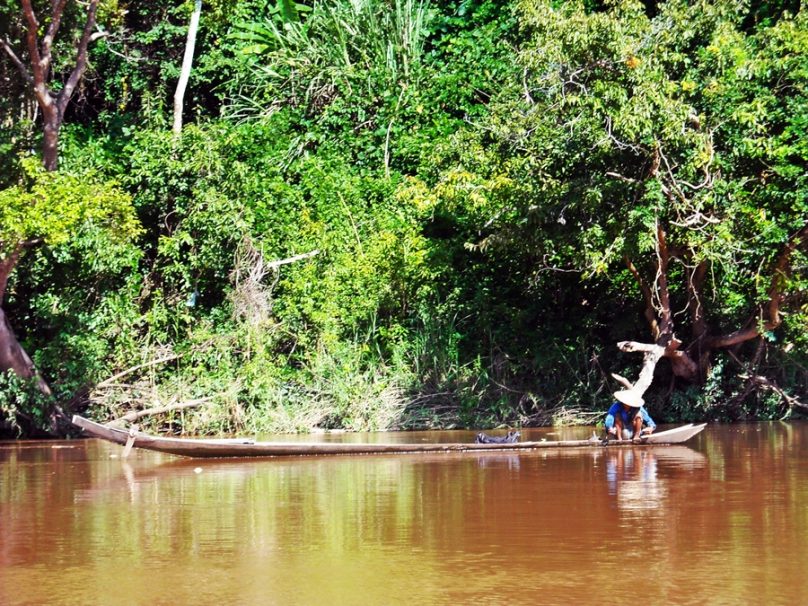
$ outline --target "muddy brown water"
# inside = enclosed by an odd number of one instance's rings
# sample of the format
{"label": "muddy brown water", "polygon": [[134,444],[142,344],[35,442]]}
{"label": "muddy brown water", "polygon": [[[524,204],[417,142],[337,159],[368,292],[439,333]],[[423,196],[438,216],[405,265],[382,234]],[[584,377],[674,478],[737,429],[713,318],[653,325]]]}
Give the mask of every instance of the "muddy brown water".
{"label": "muddy brown water", "polygon": [[[0,605],[92,605],[191,604],[195,605],[582,604],[808,604],[808,423],[712,426],[685,446],[468,454],[360,456],[219,461],[183,459],[136,450],[127,461],[120,460],[121,447],[97,441],[0,443]],[[472,440],[471,432],[327,437],[354,440]],[[588,437],[592,429],[546,430],[523,431],[523,439],[566,439]]]}

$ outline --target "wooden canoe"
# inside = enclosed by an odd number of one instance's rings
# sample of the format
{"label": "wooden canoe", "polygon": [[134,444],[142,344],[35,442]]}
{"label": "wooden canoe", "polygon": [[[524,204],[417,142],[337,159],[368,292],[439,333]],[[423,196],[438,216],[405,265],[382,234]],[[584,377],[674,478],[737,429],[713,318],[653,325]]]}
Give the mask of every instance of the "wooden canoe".
{"label": "wooden canoe", "polygon": [[[189,457],[204,458],[247,457],[269,457],[315,455],[393,454],[416,453],[445,453],[495,451],[514,451],[553,448],[581,448],[604,447],[598,439],[559,441],[529,441],[503,444],[453,443],[337,443],[258,442],[248,439],[191,439],[159,437],[132,430],[124,430],[103,425],[75,415],[71,422],[90,436],[125,446],[125,456],[131,447]],[[629,441],[609,441],[609,447],[678,444],[688,440],[703,430],[706,424],[697,425],[689,424],[678,428],[651,434],[638,443]]]}

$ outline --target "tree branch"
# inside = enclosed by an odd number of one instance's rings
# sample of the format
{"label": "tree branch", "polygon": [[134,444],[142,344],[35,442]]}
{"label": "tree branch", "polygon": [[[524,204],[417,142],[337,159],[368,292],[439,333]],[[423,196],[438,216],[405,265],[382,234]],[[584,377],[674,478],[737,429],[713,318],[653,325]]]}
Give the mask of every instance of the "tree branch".
{"label": "tree branch", "polygon": [[6,39],[0,39],[0,44],[20,72],[27,84],[33,88],[34,84],[33,78],[22,62],[18,57]]}
{"label": "tree branch", "polygon": [[280,260],[273,261],[265,264],[266,269],[275,269],[283,265],[293,263],[297,261],[302,260],[313,257],[319,254],[319,250],[314,250],[307,253],[303,253],[295,256]]}
{"label": "tree branch", "polygon": [[776,392],[788,404],[790,408],[799,408],[808,411],[808,404],[803,403],[796,397],[788,394],[771,380],[761,375],[739,375],[740,378],[747,380],[752,384]]}
{"label": "tree branch", "polygon": [[791,237],[779,256],[772,273],[772,281],[769,291],[768,316],[765,320],[762,316],[762,309],[760,321],[756,324],[723,336],[710,338],[710,347],[715,348],[725,348],[756,338],[764,332],[772,330],[778,327],[782,321],[779,311],[780,302],[783,296],[782,292],[785,286],[784,281],[788,274],[790,258],[793,252],[808,242],[808,220],[802,228]]}
{"label": "tree branch", "polygon": [[617,344],[618,349],[626,353],[640,352],[645,353],[650,352],[661,346],[653,344],[636,342],[634,341],[622,341]]}
{"label": "tree branch", "polygon": [[59,112],[60,120],[63,115],[67,105],[87,66],[87,51],[93,28],[95,27],[96,13],[99,0],[90,0],[84,30],[77,49],[76,64],[62,90],[58,95],[57,106]]}
{"label": "tree branch", "polygon": [[31,238],[20,243],[20,247],[25,249],[34,247],[44,242],[44,238]]}
{"label": "tree branch", "polygon": [[2,306],[7,285],[10,276],[19,259],[22,250],[22,246],[18,245],[11,252],[11,253],[0,261],[0,306]]}
{"label": "tree branch", "polygon": [[637,179],[632,178],[613,171],[610,171],[605,173],[606,176],[612,177],[620,180],[627,183],[634,184],[638,183]]}
{"label": "tree branch", "polygon": [[660,359],[664,356],[666,350],[664,346],[653,344],[647,344],[629,341],[618,342],[618,348],[624,352],[643,352],[643,366],[639,374],[638,379],[630,389],[636,392],[641,396],[651,385],[655,368]]}
{"label": "tree branch", "polygon": [[26,36],[26,41],[29,53],[32,70],[34,92],[41,104],[46,105],[50,102],[50,94],[46,86],[47,76],[47,72],[38,48],[37,35],[39,24],[35,14],[30,0],[21,0],[24,17],[27,23]]}
{"label": "tree branch", "polygon": [[[729,354],[738,365],[746,371],[746,374],[737,375],[742,379],[748,381],[748,388],[742,393],[743,397],[749,394],[755,386],[771,390],[781,396],[792,409],[796,407],[808,410],[808,404],[803,403],[796,397],[788,394],[773,381],[762,375],[758,375],[751,369],[749,365],[744,364],[731,350]],[[759,360],[763,347],[759,346],[755,356]],[[737,400],[742,401],[742,398]]]}
{"label": "tree branch", "polygon": [[656,281],[658,285],[658,295],[660,303],[660,313],[661,319],[660,334],[672,333],[673,327],[670,302],[670,298],[667,277],[669,262],[669,253],[666,239],[666,235],[663,229],[657,224],[657,261],[658,267]]}
{"label": "tree branch", "polygon": [[611,373],[611,375],[616,381],[622,385],[628,390],[632,390],[634,386],[629,380],[622,376],[615,373]]}
{"label": "tree branch", "polygon": [[706,318],[702,301],[703,287],[707,269],[707,262],[702,260],[688,277],[687,281],[688,299],[688,306],[691,316],[693,339],[700,340],[706,336],[707,330]]}
{"label": "tree branch", "polygon": [[45,70],[49,69],[52,59],[52,47],[53,41],[58,31],[63,13],[64,8],[67,0],[56,0],[52,5],[51,22],[45,35],[42,41],[42,52],[43,58],[46,62]]}

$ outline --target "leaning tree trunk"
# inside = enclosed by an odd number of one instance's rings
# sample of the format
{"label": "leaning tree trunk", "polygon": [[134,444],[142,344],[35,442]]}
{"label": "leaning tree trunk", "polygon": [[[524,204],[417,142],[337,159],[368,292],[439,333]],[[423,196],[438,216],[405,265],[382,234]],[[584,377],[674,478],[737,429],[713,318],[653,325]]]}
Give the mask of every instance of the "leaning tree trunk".
{"label": "leaning tree trunk", "polygon": [[36,370],[32,361],[19,342],[11,327],[4,310],[0,307],[0,371],[5,372],[11,370],[22,378],[35,380],[38,388],[43,394],[50,395],[52,391]]}
{"label": "leaning tree trunk", "polygon": [[[0,306],[0,372],[12,371],[21,378],[33,380],[37,388],[44,395],[51,397],[52,393],[47,383],[34,366],[33,362],[18,340],[11,327],[4,310]],[[47,420],[44,428],[38,423],[33,423],[32,427],[35,432],[43,430],[51,436],[58,437],[66,435],[71,425],[70,420],[61,407],[53,403],[47,410]],[[30,421],[31,419],[25,415],[21,415]]]}
{"label": "leaning tree trunk", "polygon": [[[22,378],[32,380],[40,392],[47,396],[53,395],[47,383],[39,373],[30,357],[21,345],[14,332],[7,316],[2,306],[9,277],[21,255],[24,245],[20,245],[5,257],[0,259],[0,374],[10,371]],[[61,428],[66,426],[66,417],[60,407],[54,406],[50,412],[48,423],[48,431],[53,435],[57,436],[62,434]]]}
{"label": "leaning tree trunk", "polygon": [[21,377],[27,379],[36,379],[39,390],[46,395],[51,395],[51,390],[45,381],[37,372],[31,359],[20,344],[2,307],[9,279],[26,247],[36,244],[39,240],[32,240],[20,244],[0,259],[0,372],[5,372],[11,370]]}

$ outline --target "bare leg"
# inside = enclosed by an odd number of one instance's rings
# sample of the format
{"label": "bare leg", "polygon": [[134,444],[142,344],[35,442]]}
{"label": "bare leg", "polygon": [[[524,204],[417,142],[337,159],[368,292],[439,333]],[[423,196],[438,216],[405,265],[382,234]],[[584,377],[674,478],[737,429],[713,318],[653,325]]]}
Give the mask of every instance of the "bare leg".
{"label": "bare leg", "polygon": [[642,424],[643,422],[641,414],[637,413],[632,422],[633,428],[633,438],[637,439],[640,438],[642,430]]}

